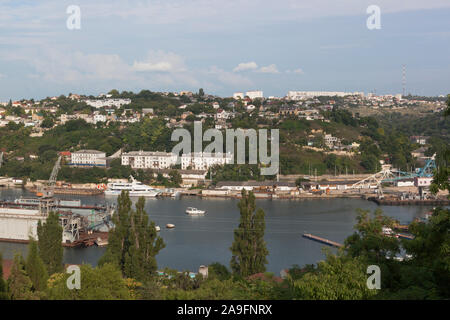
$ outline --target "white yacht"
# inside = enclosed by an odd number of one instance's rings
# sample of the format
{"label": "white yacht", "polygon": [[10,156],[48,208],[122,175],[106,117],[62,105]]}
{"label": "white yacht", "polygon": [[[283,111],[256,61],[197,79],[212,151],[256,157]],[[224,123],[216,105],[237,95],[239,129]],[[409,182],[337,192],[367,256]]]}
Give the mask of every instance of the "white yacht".
{"label": "white yacht", "polygon": [[107,186],[107,190],[105,190],[105,195],[120,195],[123,190],[129,192],[129,196],[132,197],[142,196],[147,197],[156,197],[160,193],[159,190],[135,180],[133,176],[130,177],[131,182],[127,183],[109,183]]}
{"label": "white yacht", "polygon": [[204,215],[206,211],[197,209],[198,208],[188,207],[186,211],[187,214],[193,216],[195,216]]}

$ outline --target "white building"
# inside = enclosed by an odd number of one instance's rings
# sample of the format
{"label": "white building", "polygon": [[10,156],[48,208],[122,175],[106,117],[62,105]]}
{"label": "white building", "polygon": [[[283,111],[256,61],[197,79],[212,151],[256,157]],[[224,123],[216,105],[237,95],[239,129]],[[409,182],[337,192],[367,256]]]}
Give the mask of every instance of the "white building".
{"label": "white building", "polygon": [[432,184],[433,178],[434,177],[415,177],[414,180],[414,185],[417,187],[428,187]]}
{"label": "white building", "polygon": [[94,120],[93,120],[95,124],[99,122],[106,122],[107,120],[107,119],[106,115],[99,114],[95,114],[94,116]]}
{"label": "white building", "polygon": [[176,164],[177,160],[177,155],[173,153],[160,152],[138,151],[131,151],[133,152],[123,153],[121,158],[123,166],[130,165],[134,169],[166,169],[170,168]]}
{"label": "white building", "polygon": [[335,144],[339,143],[339,139],[336,137],[334,137],[330,134],[325,134],[324,139],[325,144],[330,148],[332,148]]}
{"label": "white building", "polygon": [[253,99],[258,98],[263,98],[263,91],[247,91],[245,95],[249,97],[249,98],[253,100]]}
{"label": "white building", "polygon": [[181,167],[184,171],[189,168],[195,170],[205,170],[209,169],[212,165],[223,165],[228,164],[232,162],[232,153],[205,153],[201,152],[199,153],[193,153],[183,154],[181,157]]}
{"label": "white building", "polygon": [[302,99],[315,97],[322,96],[327,96],[331,97],[335,96],[342,97],[351,95],[355,95],[359,96],[364,97],[364,92],[339,92],[317,91],[288,91],[287,98],[291,100],[300,100]]}
{"label": "white building", "polygon": [[71,161],[70,165],[75,166],[106,166],[106,153],[101,151],[93,150],[79,150],[81,151],[72,152],[71,155]]}
{"label": "white building", "polygon": [[226,111],[222,109],[220,109],[219,112],[217,112],[215,116],[217,120],[218,119],[226,119],[224,120],[231,118],[232,114],[231,113]]}
{"label": "white building", "polygon": [[103,99],[101,100],[84,100],[86,101],[84,102],[90,106],[97,108],[108,107],[116,107],[120,108],[122,105],[126,105],[131,103],[131,99]]}

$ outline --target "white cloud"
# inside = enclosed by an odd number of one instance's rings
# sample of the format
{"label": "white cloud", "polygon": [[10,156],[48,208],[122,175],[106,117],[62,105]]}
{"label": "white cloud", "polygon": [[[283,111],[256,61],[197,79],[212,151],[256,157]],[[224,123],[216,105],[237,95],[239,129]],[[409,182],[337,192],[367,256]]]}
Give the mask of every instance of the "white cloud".
{"label": "white cloud", "polygon": [[252,62],[243,63],[239,63],[238,66],[233,69],[233,72],[237,72],[249,70],[253,70],[258,68],[257,64],[256,63],[252,61]]}
{"label": "white cloud", "polygon": [[262,67],[257,71],[261,73],[266,73],[275,74],[279,73],[279,72],[275,64],[270,64],[272,65]]}
{"label": "white cloud", "polygon": [[182,72],[186,71],[183,58],[176,54],[170,52],[168,53],[161,51],[150,51],[148,54],[147,59],[143,61],[135,61],[133,65],[133,70],[141,72]]}

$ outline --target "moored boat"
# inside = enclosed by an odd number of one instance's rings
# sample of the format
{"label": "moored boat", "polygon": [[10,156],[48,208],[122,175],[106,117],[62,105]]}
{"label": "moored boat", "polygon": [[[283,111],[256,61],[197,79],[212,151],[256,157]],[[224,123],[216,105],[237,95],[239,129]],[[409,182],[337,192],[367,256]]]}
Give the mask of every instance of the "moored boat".
{"label": "moored boat", "polygon": [[200,210],[196,208],[192,207],[188,207],[186,210],[186,212],[188,215],[195,216],[203,215],[207,212],[204,210]]}
{"label": "moored boat", "polygon": [[122,191],[128,191],[130,197],[138,197],[142,196],[147,197],[155,197],[159,195],[159,190],[135,180],[133,176],[130,177],[131,182],[125,183],[111,183],[107,185],[107,190],[104,191],[105,195],[120,195]]}

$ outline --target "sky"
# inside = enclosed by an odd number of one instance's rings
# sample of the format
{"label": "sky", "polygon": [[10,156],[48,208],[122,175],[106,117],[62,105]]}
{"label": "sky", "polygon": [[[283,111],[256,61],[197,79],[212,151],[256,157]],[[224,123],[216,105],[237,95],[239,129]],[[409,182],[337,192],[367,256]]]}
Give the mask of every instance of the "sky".
{"label": "sky", "polygon": [[[49,96],[73,93],[96,95],[115,89],[138,92],[143,89],[155,91],[197,91],[202,87],[207,93],[230,97],[235,92],[262,90],[265,96],[285,96],[289,90],[308,91],[337,91],[394,94],[402,92],[402,65],[406,71],[406,93],[430,96],[450,94],[450,0],[226,0],[161,0],[157,1],[109,0],[88,1],[64,0],[0,0],[0,101],[28,98],[40,99]],[[368,29],[367,22],[374,13],[366,11],[371,4],[380,8],[380,29]],[[80,29],[67,27],[74,24],[73,11],[67,11],[73,5],[80,9]]]}

